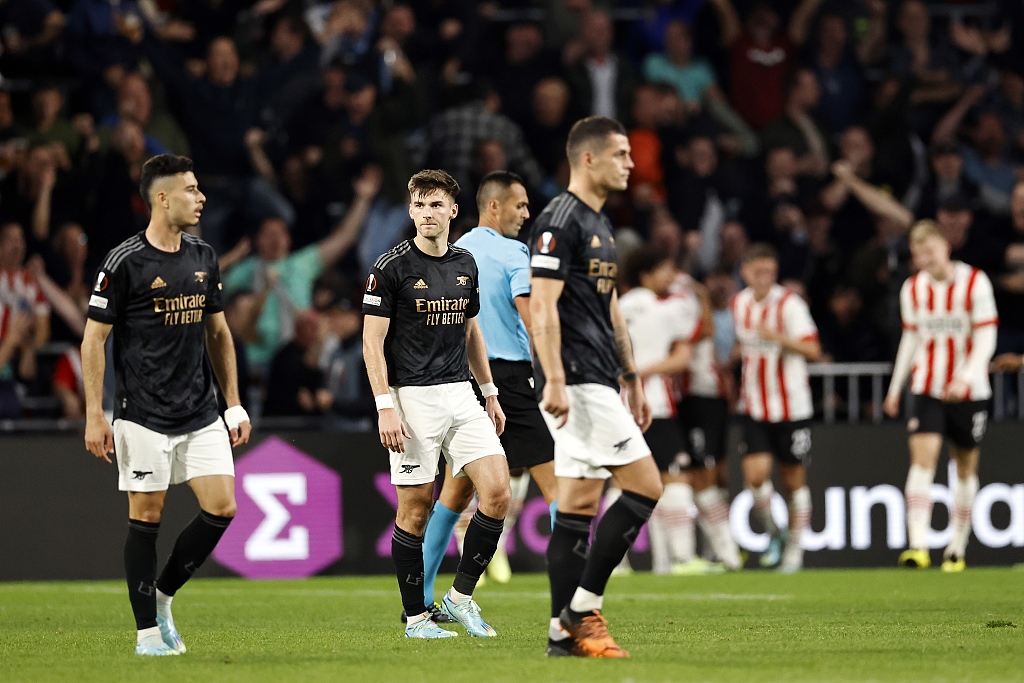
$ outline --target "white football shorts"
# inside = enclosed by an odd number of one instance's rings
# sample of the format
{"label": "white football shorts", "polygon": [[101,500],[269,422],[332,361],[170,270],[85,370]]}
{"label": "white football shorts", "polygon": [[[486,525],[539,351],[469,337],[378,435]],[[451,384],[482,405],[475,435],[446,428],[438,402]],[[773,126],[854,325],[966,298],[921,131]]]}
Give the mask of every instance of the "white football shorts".
{"label": "white football shorts", "polygon": [[492,422],[476,396],[469,381],[427,386],[390,387],[390,392],[397,411],[412,438],[405,439],[405,453],[390,452],[392,483],[396,485],[417,485],[433,481],[438,473],[439,455],[443,454],[454,477],[466,476],[463,470],[466,464],[487,456],[505,454]]}
{"label": "white football shorts", "polygon": [[602,384],[588,383],[567,386],[570,408],[568,420],[562,428],[556,428],[558,420],[542,409],[542,413],[555,442],[555,475],[561,477],[595,479],[608,479],[612,474],[606,467],[623,466],[650,456],[651,452],[638,425],[616,390]]}
{"label": "white football shorts", "polygon": [[234,465],[230,440],[224,421],[219,418],[207,427],[181,435],[165,435],[124,419],[115,420],[112,425],[115,451],[119,474],[119,489],[123,491],[150,492],[167,490],[170,485],[179,484],[200,476],[221,475],[234,476]]}

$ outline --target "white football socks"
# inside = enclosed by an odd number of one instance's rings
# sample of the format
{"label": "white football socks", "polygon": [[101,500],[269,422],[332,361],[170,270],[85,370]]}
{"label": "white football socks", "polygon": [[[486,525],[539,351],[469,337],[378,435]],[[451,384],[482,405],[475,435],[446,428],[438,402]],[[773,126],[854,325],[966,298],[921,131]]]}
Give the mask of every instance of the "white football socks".
{"label": "white football socks", "polygon": [[693,559],[695,552],[695,532],[692,511],[694,504],[693,488],[688,484],[675,482],[665,485],[663,494],[656,509],[662,510],[661,518],[665,528],[672,564],[683,564]]}
{"label": "white football socks", "polygon": [[954,496],[954,502],[952,514],[953,535],[945,553],[945,557],[954,556],[963,559],[971,530],[973,504],[979,488],[979,480],[975,474],[966,478],[958,478]]}
{"label": "white football socks", "polygon": [[603,601],[603,596],[591,592],[585,589],[578,587],[573,597],[570,602],[570,610],[579,613],[602,609]]}
{"label": "white football socks", "polygon": [[803,567],[803,549],[801,544],[803,531],[810,526],[812,508],[811,495],[808,487],[804,486],[793,492],[789,506],[789,534],[782,558],[782,565],[788,568]]}
{"label": "white football socks", "polygon": [[912,464],[909,470],[905,488],[906,517],[908,536],[908,547],[912,549],[921,550],[927,549],[926,536],[931,523],[932,508],[931,489],[935,474],[934,469]]}

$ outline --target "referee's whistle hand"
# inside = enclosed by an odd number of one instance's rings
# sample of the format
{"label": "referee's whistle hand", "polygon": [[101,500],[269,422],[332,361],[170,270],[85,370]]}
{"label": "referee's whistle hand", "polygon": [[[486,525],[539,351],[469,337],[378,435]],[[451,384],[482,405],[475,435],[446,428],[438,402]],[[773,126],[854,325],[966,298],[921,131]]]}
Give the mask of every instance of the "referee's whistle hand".
{"label": "referee's whistle hand", "polygon": [[237,428],[230,430],[231,446],[236,447],[242,445],[248,442],[251,434],[252,427],[251,422],[247,421],[240,424]]}
{"label": "referee's whistle hand", "polygon": [[111,428],[105,417],[100,417],[96,419],[87,419],[85,434],[85,443],[86,447],[95,457],[104,459],[107,463],[113,463],[108,454],[114,454],[114,442]]}

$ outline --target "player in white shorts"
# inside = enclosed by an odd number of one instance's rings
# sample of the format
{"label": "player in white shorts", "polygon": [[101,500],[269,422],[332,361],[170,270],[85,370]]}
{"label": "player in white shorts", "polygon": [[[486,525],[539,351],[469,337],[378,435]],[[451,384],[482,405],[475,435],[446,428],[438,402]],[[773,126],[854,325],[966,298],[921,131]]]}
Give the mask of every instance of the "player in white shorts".
{"label": "player in white shorts", "polygon": [[971,529],[973,503],[979,487],[977,468],[988,416],[987,403],[991,395],[988,366],[996,347],[998,318],[992,284],[984,272],[950,258],[950,245],[933,221],[919,221],[910,232],[910,245],[916,273],[904,283],[899,297],[904,330],[884,408],[889,417],[898,416],[902,389],[911,373],[910,388],[914,403],[908,419],[910,466],[905,490],[908,549],[900,555],[899,565],[926,569],[931,563],[926,539],[932,512],[931,488],[944,437],[950,440],[950,457],[957,465],[957,482],[953,484],[952,537],[943,554],[942,570],[956,572],[965,569],[964,555]]}
{"label": "player in white shorts", "polygon": [[[552,597],[548,652],[549,656],[628,657],[628,653],[611,638],[602,612],[603,596],[609,577],[653,511],[662,492],[660,475],[642,434],[652,417],[634,361],[628,329],[616,296],[617,256],[611,224],[600,212],[610,192],[625,190],[632,164],[626,132],[619,122],[603,117],[589,117],[574,124],[566,143],[571,175],[568,190],[552,200],[536,220],[530,240],[532,277],[530,310],[533,324],[534,362],[542,409],[555,441],[555,473],[558,478],[559,505],[547,555]],[[604,513],[587,553],[591,523],[598,510],[605,479],[614,474],[624,494]],[[624,387],[629,407],[624,405],[618,392]]]}
{"label": "player in white shorts", "polygon": [[[745,448],[743,469],[746,486],[753,496],[754,512],[771,538],[768,548],[759,560],[763,567],[777,566],[784,573],[799,571],[803,565],[802,532],[810,526],[811,496],[806,483],[806,468],[810,461],[812,402],[806,363],[821,358],[821,348],[816,327],[806,304],[801,298],[777,284],[778,258],[775,248],[765,244],[754,244],[743,255],[741,274],[749,286],[734,296],[731,304],[736,332],[736,349],[742,356],[741,409],[746,415],[743,425]],[[771,502],[774,492],[771,478],[773,459],[777,462],[784,495],[789,507],[788,531],[780,529],[771,515]]]}
{"label": "player in white shorts", "polygon": [[[424,579],[423,536],[433,501],[439,454],[444,456],[454,477],[469,477],[477,491],[480,503],[466,533],[463,553],[453,586],[442,599],[440,611],[463,625],[471,636],[494,637],[497,632],[483,620],[472,594],[481,575],[495,553],[511,498],[508,467],[499,437],[505,421],[492,380],[484,339],[476,318],[480,305],[477,265],[469,251],[448,244],[450,222],[457,214],[458,183],[443,170],[417,172],[409,181],[410,211],[418,235],[382,255],[371,269],[364,293],[364,359],[378,408],[380,441],[390,452],[391,476],[399,500],[392,548],[403,605],[407,614],[406,637],[434,639],[457,635],[438,626],[424,607]],[[472,372],[486,400],[486,410],[478,403],[470,381]]]}
{"label": "player in white shorts", "polygon": [[[239,396],[234,345],[225,319],[217,255],[211,247],[182,229],[197,225],[204,201],[188,158],[160,154],[145,163],[140,177],[140,193],[153,213],[148,227],[110,252],[98,272],[90,301],[81,354],[86,404],[86,447],[97,457],[110,462],[109,453],[117,457],[120,489],[129,493],[129,524],[124,557],[130,599],[137,626],[136,654],[146,656],[182,655],[187,649],[175,626],[171,610],[172,598],[213,550],[236,513],[232,446],[247,443],[251,427]],[[200,514],[180,533],[167,564],[157,578],[156,541],[168,486],[188,481],[200,504]],[[113,430],[103,414],[104,344],[113,333],[116,386]],[[218,414],[214,372],[228,407],[223,422]]]}

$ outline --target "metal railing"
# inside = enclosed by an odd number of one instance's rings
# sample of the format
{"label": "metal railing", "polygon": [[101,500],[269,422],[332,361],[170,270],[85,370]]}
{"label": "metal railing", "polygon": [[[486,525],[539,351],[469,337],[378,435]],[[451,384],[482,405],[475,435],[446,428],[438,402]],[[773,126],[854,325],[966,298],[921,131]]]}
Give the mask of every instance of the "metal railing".
{"label": "metal railing", "polygon": [[884,379],[892,375],[893,363],[817,363],[808,365],[809,376],[822,378],[823,400],[823,417],[826,424],[836,423],[837,407],[836,381],[838,377],[847,377],[847,422],[858,423],[860,419],[860,378],[871,377],[871,390],[872,420],[876,425],[884,420],[882,406],[887,388]]}

